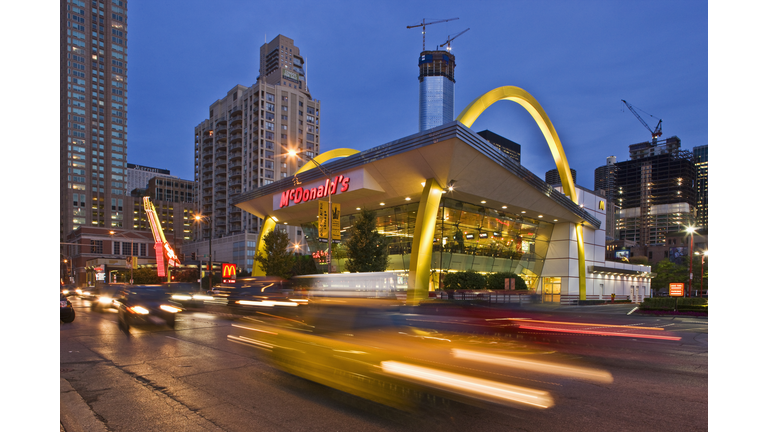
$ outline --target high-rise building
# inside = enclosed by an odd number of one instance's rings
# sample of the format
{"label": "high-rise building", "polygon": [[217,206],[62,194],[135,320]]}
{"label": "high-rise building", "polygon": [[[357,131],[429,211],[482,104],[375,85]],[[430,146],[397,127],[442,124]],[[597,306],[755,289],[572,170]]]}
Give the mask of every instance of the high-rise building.
{"label": "high-rise building", "polygon": [[[561,185],[562,183],[560,176],[557,169],[553,169],[545,172],[545,182],[551,185]],[[576,183],[576,170],[571,168],[570,170],[572,178],[574,183]]]}
{"label": "high-rise building", "polygon": [[[116,0],[89,3],[81,0],[60,0],[60,240],[66,243],[82,243],[71,239],[81,236],[83,229],[109,231],[130,225],[129,197],[126,183],[127,135],[127,2]],[[62,252],[73,264],[70,277],[81,284],[86,282],[86,263],[88,254],[96,250],[93,240],[86,247],[69,244],[62,248]]]}
{"label": "high-rise building", "polygon": [[696,180],[697,196],[696,200],[697,216],[696,225],[706,230],[708,229],[708,145],[694,147],[693,150],[694,163],[696,168]]}
{"label": "high-rise building", "polygon": [[[636,242],[640,248],[665,244],[666,233],[680,231],[687,225],[695,223],[696,188],[695,190],[696,172],[691,152],[679,149],[680,138],[673,137],[668,140],[672,145],[662,152],[660,148],[653,148],[653,155],[643,156],[635,154],[633,159],[616,164],[616,203],[619,208],[616,223],[617,240],[628,240]],[[634,145],[629,148],[632,157],[632,148],[638,145]],[[652,154],[649,147],[647,154]]]}
{"label": "high-rise building", "polygon": [[[249,249],[243,252],[243,265],[249,269],[262,220],[234,206],[232,198],[251,189],[269,184],[278,179],[290,177],[319,152],[320,138],[320,101],[312,98],[307,85],[304,60],[292,39],[280,35],[260,48],[260,73],[255,84],[249,87],[237,85],[209,107],[209,117],[195,127],[195,181],[197,185],[197,204],[202,214],[210,218],[210,222],[196,224],[195,237],[199,244],[189,245],[189,251],[207,250],[209,235],[216,239],[214,246],[222,248],[219,256],[230,254],[235,241],[247,245]],[[288,232],[293,244],[299,244],[297,251],[307,251],[301,229],[296,227],[282,227]],[[287,157],[288,150],[302,150],[298,157]]]}
{"label": "high-rise building", "polygon": [[419,132],[436,127],[454,120],[454,90],[455,80],[454,76],[455,64],[455,56],[446,51],[435,50],[437,51],[422,51],[419,58]]}
{"label": "high-rise building", "polygon": [[609,156],[606,160],[606,165],[596,168],[594,174],[594,190],[605,197],[609,202],[614,202],[616,189],[616,164],[617,158],[614,156]]}
{"label": "high-rise building", "polygon": [[650,142],[646,141],[641,143],[635,144],[629,146],[630,160],[640,159],[651,156],[670,153],[673,154],[678,152],[681,146],[681,142],[679,138],[675,136],[673,136],[665,140],[658,141],[655,139]]}
{"label": "high-rise building", "polygon": [[60,237],[63,242],[73,229],[84,227],[121,227],[126,214],[118,204],[126,196],[127,124],[127,0],[103,0],[96,2],[77,0],[60,0]]}
{"label": "high-rise building", "polygon": [[178,177],[170,175],[170,170],[166,169],[149,167],[135,164],[127,163],[126,173],[127,171],[127,190],[129,194],[135,189],[147,189],[149,180],[155,177],[159,177],[179,180]]}
{"label": "high-rise building", "polygon": [[488,130],[484,130],[477,133],[478,134],[500,150],[506,155],[519,164],[521,161],[521,146],[517,143]]}

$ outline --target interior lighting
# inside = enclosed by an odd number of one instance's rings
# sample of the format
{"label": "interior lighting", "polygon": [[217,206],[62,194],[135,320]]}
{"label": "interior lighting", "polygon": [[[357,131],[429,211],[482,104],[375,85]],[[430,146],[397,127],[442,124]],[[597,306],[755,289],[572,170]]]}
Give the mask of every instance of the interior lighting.
{"label": "interior lighting", "polygon": [[487,202],[484,200],[482,200],[481,203],[484,204]]}
{"label": "interior lighting", "polygon": [[507,206],[503,206],[500,208],[504,209],[507,209]]}
{"label": "interior lighting", "polygon": [[406,197],[405,199],[406,201],[410,201],[412,199],[410,197]]}

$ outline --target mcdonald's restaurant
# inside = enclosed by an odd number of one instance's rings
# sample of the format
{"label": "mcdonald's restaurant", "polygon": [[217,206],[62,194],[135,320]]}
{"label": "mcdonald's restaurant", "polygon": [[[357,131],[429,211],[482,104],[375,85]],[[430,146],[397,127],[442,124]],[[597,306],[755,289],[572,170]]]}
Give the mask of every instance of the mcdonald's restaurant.
{"label": "mcdonald's restaurant", "polygon": [[322,169],[308,162],[306,171],[245,193],[233,199],[237,206],[265,220],[260,238],[277,225],[301,226],[319,269],[327,271],[326,253],[328,242],[318,210],[331,197],[331,207],[324,210],[337,212],[339,237],[331,251],[332,272],[345,272],[345,242],[348,230],[361,209],[376,210],[377,230],[389,238],[389,271],[398,272],[411,289],[426,291],[439,290],[445,273],[472,270],[482,273],[511,272],[521,275],[528,286],[548,302],[570,303],[580,299],[617,299],[639,301],[651,295],[651,267],[605,260],[605,240],[606,206],[603,198],[591,191],[575,186],[575,199],[564,194],[562,187],[552,187],[460,122],[453,122],[363,151],[339,149],[328,152],[333,159],[325,161],[322,154],[316,157]]}

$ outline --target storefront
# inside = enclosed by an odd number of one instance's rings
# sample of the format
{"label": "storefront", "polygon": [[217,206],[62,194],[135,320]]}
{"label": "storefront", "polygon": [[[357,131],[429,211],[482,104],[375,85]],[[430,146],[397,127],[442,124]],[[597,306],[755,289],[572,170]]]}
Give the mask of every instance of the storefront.
{"label": "storefront", "polygon": [[[631,295],[630,286],[650,286],[650,267],[605,262],[605,203],[592,192],[578,188],[576,202],[546,183],[459,122],[453,122],[361,152],[349,152],[342,157],[323,163],[325,173],[318,169],[309,169],[297,175],[242,194],[234,200],[237,206],[266,220],[267,231],[275,225],[301,226],[311,251],[323,270],[327,240],[318,238],[318,201],[327,201],[329,191],[333,202],[341,206],[341,241],[332,248],[332,265],[335,271],[344,271],[346,231],[362,208],[376,211],[377,230],[389,237],[389,270],[407,275],[409,288],[426,291],[440,286],[442,274],[452,271],[513,272],[518,274],[547,301],[566,302],[581,298],[602,298],[606,290],[619,296]],[[588,271],[595,266],[602,269],[618,266],[631,272],[633,276],[617,277],[608,285],[601,273]],[[579,248],[583,249],[584,265],[579,267]],[[642,279],[636,282],[631,277]]]}

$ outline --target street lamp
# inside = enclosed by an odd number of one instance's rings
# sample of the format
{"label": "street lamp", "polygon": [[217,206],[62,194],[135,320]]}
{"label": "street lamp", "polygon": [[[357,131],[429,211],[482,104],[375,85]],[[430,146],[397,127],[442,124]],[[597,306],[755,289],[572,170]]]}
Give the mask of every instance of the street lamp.
{"label": "street lamp", "polygon": [[692,226],[686,228],[686,232],[690,235],[690,247],[688,252],[690,257],[689,276],[689,288],[688,297],[692,297],[693,273],[693,268],[692,270],[693,262],[693,247],[694,245],[693,240],[694,234],[697,228]]}
{"label": "street lamp", "polygon": [[[332,201],[332,195],[329,190],[327,193],[328,197],[328,222],[327,226],[328,242],[327,256],[328,270],[328,274],[332,274],[332,225],[333,219],[332,212],[333,214]],[[313,158],[308,158],[322,173],[327,178],[329,187],[332,182],[331,175]],[[288,153],[278,156],[290,156],[295,157],[299,155],[303,150],[289,150]],[[301,184],[294,173],[294,184],[296,185]]]}
{"label": "street lamp", "polygon": [[[194,220],[206,222],[208,224],[211,231],[209,234],[209,252],[208,256],[209,258],[208,266],[209,272],[209,290],[213,289],[212,288],[212,234],[213,234],[212,230],[211,221],[210,217],[202,215],[196,215]],[[200,282],[201,292],[202,290],[202,276]]]}
{"label": "street lamp", "polygon": [[708,254],[708,251],[704,251],[703,253],[696,252],[695,254],[697,255],[701,255],[701,271],[700,290],[699,297],[703,297],[703,286],[704,266],[704,262],[705,256],[709,255]]}

